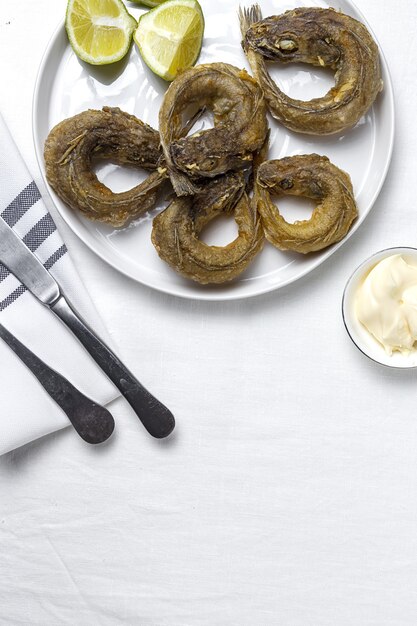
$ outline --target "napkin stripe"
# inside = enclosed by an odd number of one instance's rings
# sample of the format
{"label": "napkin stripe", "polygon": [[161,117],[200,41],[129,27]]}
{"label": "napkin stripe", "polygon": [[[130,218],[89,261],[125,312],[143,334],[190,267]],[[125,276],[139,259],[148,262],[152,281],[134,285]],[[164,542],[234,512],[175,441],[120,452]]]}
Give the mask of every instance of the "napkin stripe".
{"label": "napkin stripe", "polygon": [[[23,240],[29,249],[33,252],[56,230],[56,226],[53,221],[49,213],[48,213],[39,220],[25,236]],[[4,266],[0,264],[0,282],[6,279],[10,275],[10,271]],[[61,247],[55,254],[60,251]]]}
{"label": "napkin stripe", "polygon": [[[21,285],[8,296],[4,300],[0,302],[0,311],[4,310],[8,306],[11,304],[27,290],[25,286]],[[44,263],[44,267],[49,270],[55,263],[67,253],[67,249],[64,243],[54,254],[50,256],[46,262]]]}
{"label": "napkin stripe", "polygon": [[64,244],[52,255],[48,259],[44,264],[44,267],[48,270],[63,256],[66,254],[67,250],[66,245]]}
{"label": "napkin stripe", "polygon": [[32,181],[26,188],[22,190],[14,200],[2,211],[1,215],[10,227],[13,227],[19,220],[41,197],[40,193],[34,181]]}
{"label": "napkin stripe", "polygon": [[1,265],[0,266],[0,282],[1,282],[7,278],[10,274],[10,272],[5,266]]}
{"label": "napkin stripe", "polygon": [[[35,182],[31,181],[0,214],[10,227],[14,227],[24,215],[28,214],[30,222],[31,213],[27,213],[42,198]],[[39,205],[33,209],[33,218],[37,220],[22,239],[29,249],[34,252],[57,230],[56,226],[50,214],[47,211],[39,220]],[[0,301],[0,312],[11,304],[27,290],[23,285],[19,284],[7,297]],[[46,269],[51,269],[57,261],[65,255],[67,251],[65,244],[61,244],[59,248],[52,253],[43,263]],[[0,283],[10,276],[11,273],[4,265],[0,264]],[[14,285],[19,281],[15,280]]]}
{"label": "napkin stripe", "polygon": [[0,311],[2,311],[8,306],[11,304],[26,291],[26,288],[22,285],[20,285],[20,286],[1,302],[0,303]]}
{"label": "napkin stripe", "polygon": [[51,217],[49,213],[45,214],[31,229],[23,238],[24,243],[26,244],[29,249],[33,252],[56,230],[56,226]]}

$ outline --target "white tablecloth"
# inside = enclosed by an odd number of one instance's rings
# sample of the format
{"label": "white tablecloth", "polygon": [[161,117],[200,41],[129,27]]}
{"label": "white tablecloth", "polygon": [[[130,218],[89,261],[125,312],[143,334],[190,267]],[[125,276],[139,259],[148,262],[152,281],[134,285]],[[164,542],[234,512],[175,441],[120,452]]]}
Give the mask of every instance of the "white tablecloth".
{"label": "white tablecloth", "polygon": [[[416,42],[417,4],[412,0],[357,0],[380,40],[392,71],[397,101],[397,139],[391,171],[376,206],[358,233],[325,265],[293,286],[255,300],[223,304],[182,301],[151,291],[121,276],[97,258],[58,219],[60,228],[79,271],[126,363],[175,411],[178,427],[172,440],[157,442],[148,437],[126,403],[119,400],[112,406],[118,425],[117,437],[102,449],[84,446],[70,428],[0,458],[0,623],[6,625],[137,626],[415,626],[417,619],[417,374],[380,369],[355,350],[344,332],[340,312],[342,289],[353,268],[372,252],[391,245],[417,245],[416,158]],[[34,155],[31,130],[31,101],[36,72],[46,43],[65,9],[65,0],[2,0],[0,4],[0,108],[37,183],[44,190]]]}

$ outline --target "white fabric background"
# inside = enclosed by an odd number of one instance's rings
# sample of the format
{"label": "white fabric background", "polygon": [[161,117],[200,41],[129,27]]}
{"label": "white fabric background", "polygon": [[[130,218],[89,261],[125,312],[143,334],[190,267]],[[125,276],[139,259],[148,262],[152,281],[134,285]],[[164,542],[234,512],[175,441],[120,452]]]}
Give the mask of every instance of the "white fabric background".
{"label": "white fabric background", "polygon": [[[174,410],[178,424],[175,437],[162,443],[149,439],[126,403],[119,399],[112,407],[119,427],[116,438],[100,450],[83,445],[70,428],[0,458],[0,624],[107,626],[122,624],[145,626],[416,626],[417,616],[417,374],[380,369],[354,349],[344,331],[339,310],[343,287],[353,268],[372,252],[391,245],[417,245],[416,160],[416,42],[417,4],[413,1],[357,0],[380,40],[392,71],[397,101],[397,140],[391,171],[376,207],[358,233],[325,265],[303,280],[285,290],[250,301],[222,304],[188,302],[155,293],[124,278],[101,262],[58,220],[73,259],[120,352],[138,376]],[[66,0],[2,0],[0,4],[0,108],[37,183],[43,189],[32,146],[30,104],[40,55],[65,8]]]}

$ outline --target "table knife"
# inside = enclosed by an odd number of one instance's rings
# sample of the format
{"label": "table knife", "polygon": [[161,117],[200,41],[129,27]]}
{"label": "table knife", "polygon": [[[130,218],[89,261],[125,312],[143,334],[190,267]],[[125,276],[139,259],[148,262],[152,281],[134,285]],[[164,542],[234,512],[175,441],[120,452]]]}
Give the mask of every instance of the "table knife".
{"label": "table knife", "polygon": [[111,350],[94,332],[80,316],[63,294],[59,285],[55,279],[8,224],[0,216],[0,260],[42,304],[49,308],[76,336],[84,347],[129,403],[149,433],[155,438],[164,438],[171,433],[175,425],[174,417],[169,409],[148,392]]}
{"label": "table knife", "polygon": [[91,444],[97,444],[102,443],[110,437],[114,429],[114,419],[108,410],[84,395],[65,378],[47,365],[28,348],[17,339],[13,334],[0,324],[0,336],[35,376],[46,391],[67,415],[74,428],[83,440]]}

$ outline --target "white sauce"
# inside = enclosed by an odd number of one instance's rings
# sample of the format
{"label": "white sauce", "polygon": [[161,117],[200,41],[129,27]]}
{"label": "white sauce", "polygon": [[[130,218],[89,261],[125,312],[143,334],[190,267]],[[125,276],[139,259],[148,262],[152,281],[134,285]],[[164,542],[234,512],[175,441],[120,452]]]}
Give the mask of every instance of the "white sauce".
{"label": "white sauce", "polygon": [[409,265],[402,256],[397,254],[386,258],[378,263],[368,274],[356,293],[355,304],[355,311],[359,320],[365,327],[383,346],[390,356],[395,350],[407,355],[414,349],[414,345],[417,340],[417,266]]}

